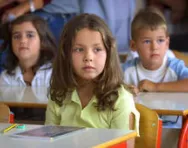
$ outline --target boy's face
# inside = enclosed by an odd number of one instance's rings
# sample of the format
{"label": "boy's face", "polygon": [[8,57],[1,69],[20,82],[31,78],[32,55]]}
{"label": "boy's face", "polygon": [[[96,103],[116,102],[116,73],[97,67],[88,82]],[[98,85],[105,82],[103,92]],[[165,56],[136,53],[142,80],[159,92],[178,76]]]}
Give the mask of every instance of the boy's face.
{"label": "boy's face", "polygon": [[134,41],[132,39],[131,44],[131,46],[132,50],[137,51],[144,67],[149,70],[155,70],[159,68],[162,64],[164,56],[165,56],[166,52],[169,47],[169,38],[166,34],[166,32],[164,28],[157,28],[156,30],[144,29],[139,30],[138,33],[137,39]]}

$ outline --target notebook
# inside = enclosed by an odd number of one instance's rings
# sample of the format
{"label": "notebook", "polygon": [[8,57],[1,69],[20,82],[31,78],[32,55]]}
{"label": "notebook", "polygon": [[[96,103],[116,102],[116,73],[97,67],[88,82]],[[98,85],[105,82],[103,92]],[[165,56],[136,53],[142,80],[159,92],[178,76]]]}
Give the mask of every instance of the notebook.
{"label": "notebook", "polygon": [[67,134],[73,132],[83,129],[85,128],[79,127],[75,127],[59,126],[44,126],[42,127],[41,127],[33,129],[18,133],[12,134],[11,137],[26,138],[32,138],[44,140],[53,140],[55,138],[59,137],[59,136]]}

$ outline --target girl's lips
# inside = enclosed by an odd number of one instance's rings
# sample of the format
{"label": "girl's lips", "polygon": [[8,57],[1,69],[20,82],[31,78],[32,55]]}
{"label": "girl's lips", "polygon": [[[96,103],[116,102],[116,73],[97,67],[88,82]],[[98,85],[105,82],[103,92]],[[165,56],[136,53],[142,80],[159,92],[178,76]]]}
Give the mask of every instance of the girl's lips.
{"label": "girl's lips", "polygon": [[20,47],[19,50],[28,50],[30,48],[24,47]]}
{"label": "girl's lips", "polygon": [[82,68],[85,70],[89,70],[96,69],[94,67],[90,66],[86,66]]}

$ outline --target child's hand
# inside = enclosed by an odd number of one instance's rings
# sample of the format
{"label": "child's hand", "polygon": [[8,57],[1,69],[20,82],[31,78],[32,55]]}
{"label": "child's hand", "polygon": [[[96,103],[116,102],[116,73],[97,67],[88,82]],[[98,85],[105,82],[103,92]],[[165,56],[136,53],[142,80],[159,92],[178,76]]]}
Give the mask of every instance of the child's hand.
{"label": "child's hand", "polygon": [[139,90],[136,86],[132,85],[128,85],[128,89],[131,91],[134,96],[137,96],[139,92]]}
{"label": "child's hand", "polygon": [[13,20],[22,15],[23,15],[22,9],[21,11],[19,5],[18,7],[12,8],[8,10],[6,10],[2,16],[1,20],[2,20],[3,23],[5,23]]}
{"label": "child's hand", "polygon": [[147,80],[143,80],[139,82],[138,88],[140,92],[156,92],[157,90],[157,84],[151,81]]}

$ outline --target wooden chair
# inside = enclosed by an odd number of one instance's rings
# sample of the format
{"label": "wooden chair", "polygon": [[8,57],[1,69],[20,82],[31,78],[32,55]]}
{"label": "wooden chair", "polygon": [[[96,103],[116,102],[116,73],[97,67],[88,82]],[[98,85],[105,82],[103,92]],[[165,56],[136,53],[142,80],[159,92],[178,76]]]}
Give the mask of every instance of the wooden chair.
{"label": "wooden chair", "polygon": [[10,110],[8,106],[3,103],[0,103],[0,122],[7,123],[11,122],[10,121]]}
{"label": "wooden chair", "polygon": [[126,59],[128,55],[126,54],[119,54],[119,58],[121,63],[125,63]]}
{"label": "wooden chair", "polygon": [[137,137],[135,141],[135,148],[160,148],[161,144],[162,125],[162,121],[163,120],[159,119],[158,114],[154,111],[148,108],[143,105],[139,104],[136,103],[136,107],[137,109],[140,113],[140,120],[139,127],[140,137]]}
{"label": "wooden chair", "polygon": [[172,50],[174,54],[176,57],[176,58],[180,59],[184,61],[186,66],[188,66],[188,55],[185,54],[176,50]]}
{"label": "wooden chair", "polygon": [[188,119],[185,120],[187,121],[185,121],[183,126],[181,130],[181,132],[178,143],[178,148],[188,148]]}

